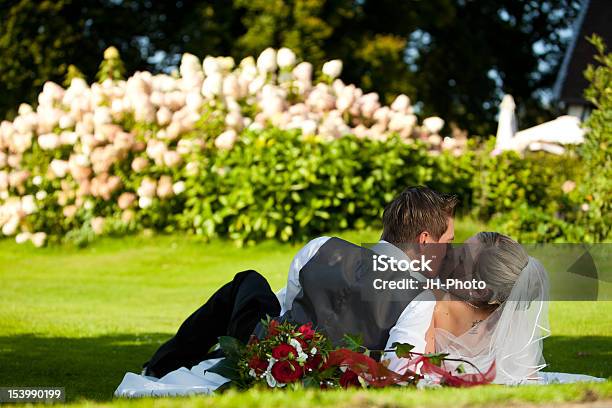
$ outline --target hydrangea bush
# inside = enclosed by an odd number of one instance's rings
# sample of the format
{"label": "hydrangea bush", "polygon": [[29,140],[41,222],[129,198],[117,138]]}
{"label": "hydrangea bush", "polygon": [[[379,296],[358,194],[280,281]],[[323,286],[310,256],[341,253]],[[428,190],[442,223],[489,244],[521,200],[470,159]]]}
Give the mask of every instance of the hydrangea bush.
{"label": "hydrangea bush", "polygon": [[[138,72],[124,80],[117,51],[112,48],[106,51],[97,82],[89,85],[76,74],[66,89],[47,81],[35,107],[21,104],[16,119],[0,123],[0,226],[3,234],[41,246],[49,235],[84,242],[103,232],[124,232],[146,227],[161,230],[184,229],[210,237],[222,232],[240,241],[266,237],[292,238],[300,229],[341,228],[368,223],[358,203],[351,204],[342,220],[334,220],[334,211],[351,200],[358,191],[370,188],[363,202],[376,190],[385,191],[386,186],[374,187],[375,177],[384,181],[390,177],[381,173],[385,168],[402,166],[405,152],[416,150],[421,155],[440,146],[458,153],[462,145],[449,138],[444,144],[438,134],[444,123],[439,117],[428,118],[419,126],[408,97],[400,94],[390,106],[382,106],[377,93],[367,93],[338,79],[343,64],[338,60],[328,61],[313,82],[313,67],[307,62],[298,63],[291,49],[266,49],[256,60],[249,56],[236,65],[230,57],[206,57],[202,63],[194,55],[184,54],[178,72],[172,75]],[[415,137],[426,141],[418,148],[408,147]],[[330,143],[352,134],[350,142]],[[380,151],[389,152],[388,157],[375,157]]]}
{"label": "hydrangea bush", "polygon": [[[145,229],[167,232],[180,231],[207,237],[223,236],[242,244],[264,239],[303,240],[327,231],[378,226],[382,209],[393,196],[408,185],[427,184],[439,190],[456,192],[462,197],[464,208],[486,220],[521,207],[535,208],[546,206],[547,214],[564,208],[569,190],[561,185],[576,179],[566,171],[555,171],[569,159],[550,157],[522,158],[514,153],[491,156],[492,143],[481,145],[439,135],[445,121],[436,117],[426,118],[419,125],[407,95],[399,95],[389,107],[382,104],[376,93],[367,93],[338,79],[343,64],[338,60],[328,61],[313,81],[313,65],[298,61],[290,49],[267,49],[257,58],[245,58],[238,65],[229,57],[206,57],[202,63],[194,55],[184,54],[178,71],[170,75],[139,72],[122,80],[123,66],[115,49],[108,49],[95,84],[88,85],[74,69],[68,88],[49,82],[44,85],[36,107],[21,104],[17,118],[0,123],[0,235],[41,246],[50,241],[68,241],[84,245],[100,234],[124,234]],[[520,233],[524,224],[500,221],[500,229]]]}

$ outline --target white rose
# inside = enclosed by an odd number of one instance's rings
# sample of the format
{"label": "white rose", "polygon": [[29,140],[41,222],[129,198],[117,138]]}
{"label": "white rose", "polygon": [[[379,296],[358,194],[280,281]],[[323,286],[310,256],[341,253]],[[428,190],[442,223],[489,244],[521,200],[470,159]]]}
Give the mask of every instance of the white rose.
{"label": "white rose", "polygon": [[284,47],[278,50],[277,57],[277,63],[280,68],[290,67],[294,65],[296,60],[296,56],[294,52],[288,48]]}
{"label": "white rose", "polygon": [[266,381],[269,387],[273,388],[277,387],[278,384],[276,380],[271,373],[272,372],[266,372],[265,375]]}
{"label": "white rose", "polygon": [[289,344],[295,348],[297,352],[296,360],[299,362],[303,362],[307,360],[308,357],[306,353],[304,353],[300,343],[297,340],[293,338],[289,340]]}
{"label": "white rose", "polygon": [[266,48],[260,55],[257,59],[257,66],[258,70],[262,73],[266,73],[275,71],[277,67],[276,60],[276,51],[271,48]]}
{"label": "white rose", "polygon": [[43,180],[41,176],[38,175],[34,177],[33,176],[32,183],[37,186],[41,184]]}
{"label": "white rose", "polygon": [[329,77],[333,79],[337,78],[340,74],[342,70],[343,65],[341,60],[337,59],[333,60],[332,60],[325,63],[324,64],[322,68],[322,72]]}

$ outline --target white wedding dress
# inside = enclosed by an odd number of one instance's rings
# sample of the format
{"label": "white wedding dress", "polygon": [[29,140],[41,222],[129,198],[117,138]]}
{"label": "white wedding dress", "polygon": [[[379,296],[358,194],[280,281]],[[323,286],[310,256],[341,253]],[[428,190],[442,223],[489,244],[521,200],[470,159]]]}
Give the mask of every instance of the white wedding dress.
{"label": "white wedding dress", "polygon": [[125,397],[129,398],[138,397],[185,396],[199,394],[207,395],[212,393],[219,387],[229,380],[219,375],[205,371],[221,360],[219,359],[212,359],[210,360],[205,360],[190,369],[183,367],[171,372],[159,379],[128,372],[124,377],[114,394],[117,397]]}

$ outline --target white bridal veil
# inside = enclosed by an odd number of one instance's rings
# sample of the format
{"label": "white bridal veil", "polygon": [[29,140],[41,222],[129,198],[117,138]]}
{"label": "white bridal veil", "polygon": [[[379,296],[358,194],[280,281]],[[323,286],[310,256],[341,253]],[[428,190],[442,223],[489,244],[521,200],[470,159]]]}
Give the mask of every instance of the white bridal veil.
{"label": "white bridal veil", "polygon": [[[550,334],[548,319],[549,287],[547,272],[540,262],[530,256],[528,262],[522,271],[507,300],[503,303],[486,319],[461,336],[456,336],[442,329],[436,329],[436,350],[450,353],[450,357],[461,358],[469,361],[476,365],[482,372],[486,372],[492,363],[496,361],[496,377],[493,383],[502,384],[518,384],[542,381],[538,373],[546,366],[542,352],[542,340]],[[457,364],[445,362],[447,369],[455,369]],[[462,364],[467,372],[477,372],[472,367]]]}

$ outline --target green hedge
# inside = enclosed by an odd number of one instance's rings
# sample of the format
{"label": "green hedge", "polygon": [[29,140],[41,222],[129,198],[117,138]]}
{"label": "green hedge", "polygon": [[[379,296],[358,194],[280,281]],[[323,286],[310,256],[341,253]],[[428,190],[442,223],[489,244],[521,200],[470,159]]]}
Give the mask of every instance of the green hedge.
{"label": "green hedge", "polygon": [[[470,144],[468,151],[459,156],[444,152],[433,156],[421,142],[408,144],[396,137],[383,142],[347,136],[331,142],[324,142],[314,138],[305,139],[296,131],[284,131],[271,128],[257,132],[245,131],[231,150],[208,149],[192,159],[198,163],[199,172],[186,175],[184,167],[173,170],[172,178],[186,180],[186,192],[163,200],[155,199],[151,207],[134,211],[134,218],[128,222],[122,221],[116,198],[106,201],[98,200],[92,209],[81,209],[74,219],[59,217],[60,207],[53,207],[51,198],[45,210],[33,215],[39,228],[49,230],[56,236],[67,234],[67,239],[80,244],[94,238],[89,222],[94,215],[106,217],[106,233],[122,234],[145,228],[166,232],[183,231],[209,238],[220,236],[229,238],[240,244],[249,244],[267,238],[275,238],[283,241],[304,240],[328,231],[379,227],[383,208],[399,192],[407,186],[424,184],[441,191],[457,193],[462,200],[459,212],[488,220],[532,208],[541,208],[551,212],[565,206],[566,196],[559,186],[572,175],[568,163],[569,157],[559,157],[542,154],[521,158],[513,152],[491,157],[490,143],[480,149]],[[153,167],[145,173],[136,173],[126,168],[129,159],[113,165],[112,173],[120,175],[123,182],[122,191],[136,191],[144,177],[156,178],[170,170]],[[517,233],[511,222],[496,223],[505,232]],[[554,220],[546,220],[546,224],[554,224]]]}

